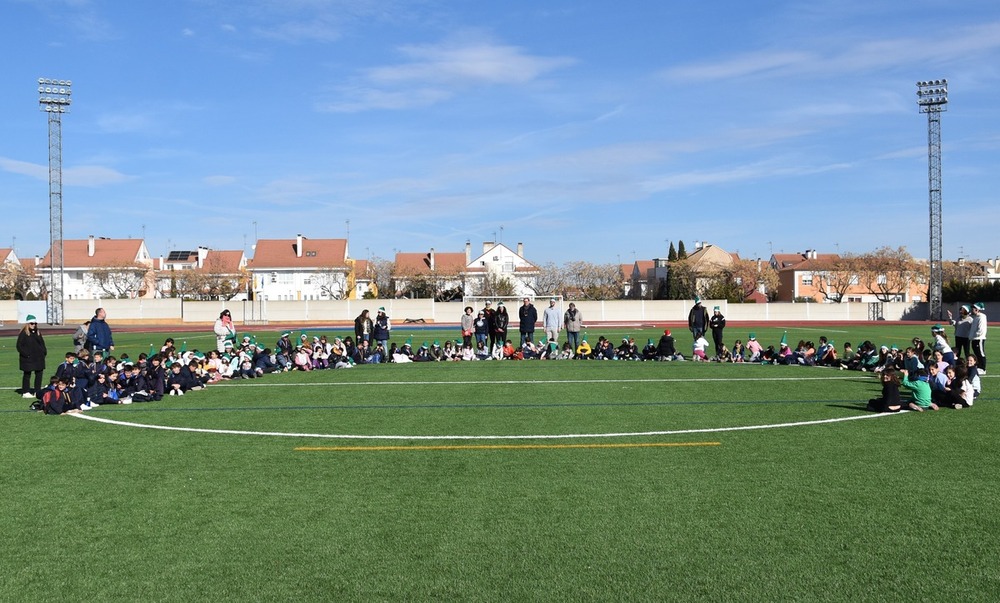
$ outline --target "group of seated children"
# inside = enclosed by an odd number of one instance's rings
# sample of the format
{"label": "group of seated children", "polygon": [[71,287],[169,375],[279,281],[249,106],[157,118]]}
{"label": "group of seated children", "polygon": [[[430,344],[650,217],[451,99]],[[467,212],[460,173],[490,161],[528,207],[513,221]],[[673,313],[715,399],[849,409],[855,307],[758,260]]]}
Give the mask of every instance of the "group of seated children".
{"label": "group of seated children", "polygon": [[101,351],[90,352],[84,348],[79,354],[67,351],[64,361],[58,366],[47,387],[43,390],[39,409],[49,414],[75,413],[92,409],[105,404],[124,404],[161,400],[165,395],[182,396],[188,391],[199,390],[216,379],[208,368],[208,361],[198,352],[179,352],[173,348],[173,341],[168,339],[160,353],[150,355],[143,353],[133,363],[125,353],[119,358],[107,356]]}

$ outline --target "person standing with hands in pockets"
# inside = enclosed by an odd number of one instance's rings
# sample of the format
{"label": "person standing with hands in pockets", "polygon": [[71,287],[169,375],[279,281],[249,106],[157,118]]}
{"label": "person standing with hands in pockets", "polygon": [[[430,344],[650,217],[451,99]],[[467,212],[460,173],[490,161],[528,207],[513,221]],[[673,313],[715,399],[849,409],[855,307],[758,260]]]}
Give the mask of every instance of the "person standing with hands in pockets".
{"label": "person standing with hands in pockets", "polygon": [[[26,323],[18,335],[16,346],[19,356],[19,366],[23,373],[22,384],[22,397],[27,398],[35,398],[40,396],[41,390],[42,374],[46,367],[45,362],[47,351],[45,342],[38,330],[37,320],[34,315],[29,314],[26,318]],[[32,372],[34,376],[33,389],[29,388]]]}

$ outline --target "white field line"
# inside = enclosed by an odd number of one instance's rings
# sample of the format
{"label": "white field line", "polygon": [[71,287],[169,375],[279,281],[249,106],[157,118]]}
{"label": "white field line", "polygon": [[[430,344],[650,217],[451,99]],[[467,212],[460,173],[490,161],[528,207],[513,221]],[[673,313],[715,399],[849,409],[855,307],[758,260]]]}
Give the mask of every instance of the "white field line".
{"label": "white field line", "polygon": [[153,425],[114,420],[81,413],[68,416],[102,423],[127,427],[209,434],[261,436],[353,440],[545,440],[568,439],[644,437],[760,430],[818,425],[882,417],[900,413],[872,413],[847,417],[810,421],[730,427],[634,432],[621,432],[578,434],[533,434],[511,435],[376,435],[299,433],[212,429]]}

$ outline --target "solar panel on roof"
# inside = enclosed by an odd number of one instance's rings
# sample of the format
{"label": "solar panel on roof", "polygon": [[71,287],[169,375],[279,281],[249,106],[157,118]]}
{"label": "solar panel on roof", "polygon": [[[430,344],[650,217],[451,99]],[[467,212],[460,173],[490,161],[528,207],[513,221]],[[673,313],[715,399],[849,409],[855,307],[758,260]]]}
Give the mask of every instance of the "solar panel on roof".
{"label": "solar panel on roof", "polygon": [[167,261],[185,261],[189,259],[191,255],[195,253],[191,251],[172,251],[168,253]]}

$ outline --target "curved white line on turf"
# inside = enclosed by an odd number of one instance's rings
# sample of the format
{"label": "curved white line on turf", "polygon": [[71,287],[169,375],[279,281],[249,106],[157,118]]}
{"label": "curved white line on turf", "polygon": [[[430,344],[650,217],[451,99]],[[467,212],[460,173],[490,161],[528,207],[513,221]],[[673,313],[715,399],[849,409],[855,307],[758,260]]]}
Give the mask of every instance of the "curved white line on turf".
{"label": "curved white line on turf", "polygon": [[357,440],[528,440],[637,437],[652,436],[660,436],[757,430],[816,425],[875,418],[899,413],[873,413],[869,414],[821,420],[733,427],[636,432],[576,434],[521,435],[371,435],[345,434],[321,434],[212,429],[153,425],[124,421],[120,421],[84,414],[69,415],[77,418],[114,425],[159,430],[214,434],[239,435]]}

